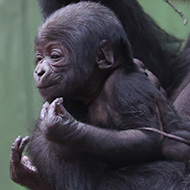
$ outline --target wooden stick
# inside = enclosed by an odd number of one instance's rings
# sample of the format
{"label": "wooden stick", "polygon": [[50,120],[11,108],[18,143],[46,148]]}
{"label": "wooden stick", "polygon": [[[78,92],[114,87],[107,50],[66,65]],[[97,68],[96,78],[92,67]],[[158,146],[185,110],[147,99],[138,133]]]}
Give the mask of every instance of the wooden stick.
{"label": "wooden stick", "polygon": [[181,10],[177,9],[169,0],[164,0],[168,5],[169,3],[169,7],[170,6],[180,15],[184,22],[184,24],[185,26],[188,22],[184,16]]}

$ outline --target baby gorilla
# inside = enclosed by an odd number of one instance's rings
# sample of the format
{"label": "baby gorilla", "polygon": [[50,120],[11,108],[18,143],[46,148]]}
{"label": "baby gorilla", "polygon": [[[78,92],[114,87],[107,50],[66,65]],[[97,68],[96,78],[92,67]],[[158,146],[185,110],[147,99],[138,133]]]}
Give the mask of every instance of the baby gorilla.
{"label": "baby gorilla", "polygon": [[[161,135],[156,132],[166,135],[170,133],[186,138],[190,137],[187,126],[174,112],[167,102],[164,96],[134,62],[130,46],[124,30],[116,16],[107,8],[96,3],[82,2],[76,4],[69,5],[59,10],[50,16],[40,28],[35,40],[36,62],[34,77],[36,85],[46,102],[42,107],[41,114],[30,139],[28,149],[34,168],[26,156],[24,158],[25,164],[21,163],[22,152],[29,139],[18,137],[12,147],[11,162],[11,176],[14,181],[31,189],[40,190],[113,190],[174,189],[186,189],[189,181],[185,178],[187,170],[185,162],[176,162],[189,159],[190,148],[187,144]],[[157,161],[167,157],[178,161]],[[79,115],[82,109],[83,116]],[[66,106],[63,99],[67,100]]]}

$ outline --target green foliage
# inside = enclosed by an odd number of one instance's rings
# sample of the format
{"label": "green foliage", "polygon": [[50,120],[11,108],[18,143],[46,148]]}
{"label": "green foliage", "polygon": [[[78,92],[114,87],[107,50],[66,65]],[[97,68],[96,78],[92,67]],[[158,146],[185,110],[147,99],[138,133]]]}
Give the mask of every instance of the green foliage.
{"label": "green foliage", "polygon": [[[33,65],[34,59],[33,42],[39,23],[40,25],[41,19],[40,12],[37,4],[37,0],[0,0],[0,24],[1,28],[0,33],[0,66],[1,64],[0,73],[0,131],[1,129],[0,138],[1,142],[0,147],[0,189],[5,190],[20,190],[25,189],[20,186],[12,182],[9,177],[9,156],[12,142],[19,135],[25,136],[34,124],[35,119],[39,114],[42,103],[42,101],[37,91],[34,87],[32,75],[34,64]],[[182,20],[177,13],[176,13],[164,2],[160,0],[138,0],[144,7],[147,12],[151,13],[158,23],[165,29],[171,33],[181,38],[186,38],[190,30],[190,23],[188,26],[184,26]],[[178,4],[176,6],[183,11],[187,19],[190,20],[190,11],[189,13],[190,6]]]}
{"label": "green foliage", "polygon": [[182,19],[179,15],[179,14],[174,11],[167,3],[162,0],[138,0],[141,5],[143,6],[145,11],[150,14],[161,27],[162,28],[172,34],[182,39],[186,39],[190,32],[190,5],[189,3],[183,4],[185,3],[173,2],[175,1],[172,2],[175,6],[178,9],[182,11],[186,19],[189,21],[187,25],[185,26]]}
{"label": "green foliage", "polygon": [[18,0],[14,1],[10,0],[0,0],[0,24],[1,28],[0,33],[0,63],[1,67],[0,72],[0,126],[1,130],[0,137],[1,142],[0,149],[0,189],[5,190],[20,190],[22,188],[11,181],[9,177],[9,157],[11,145],[14,139],[19,135],[25,136],[28,132],[28,128],[32,128],[34,119],[38,115],[39,111],[40,99],[34,87],[32,76],[32,71],[34,67],[33,60],[34,60],[33,43],[34,38],[37,28],[41,21],[37,1],[25,0]]}

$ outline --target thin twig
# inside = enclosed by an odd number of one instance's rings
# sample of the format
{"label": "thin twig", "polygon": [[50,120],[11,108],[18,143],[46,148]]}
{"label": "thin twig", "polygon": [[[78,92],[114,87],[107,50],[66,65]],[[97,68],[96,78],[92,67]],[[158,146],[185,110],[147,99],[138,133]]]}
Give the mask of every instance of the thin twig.
{"label": "thin twig", "polygon": [[182,12],[182,11],[176,8],[175,5],[174,5],[168,0],[164,0],[168,5],[169,3],[169,7],[170,6],[180,15],[184,22],[184,24],[185,26],[188,22]]}

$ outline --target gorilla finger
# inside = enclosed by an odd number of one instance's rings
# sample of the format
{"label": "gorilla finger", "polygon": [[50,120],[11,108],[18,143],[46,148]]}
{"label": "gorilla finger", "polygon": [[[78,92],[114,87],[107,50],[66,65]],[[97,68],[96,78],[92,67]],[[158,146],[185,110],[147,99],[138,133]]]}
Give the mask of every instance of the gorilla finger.
{"label": "gorilla finger", "polygon": [[153,83],[156,88],[160,89],[160,83],[157,77],[150,71],[146,69],[146,72],[150,81]]}
{"label": "gorilla finger", "polygon": [[145,67],[145,64],[144,66],[143,62],[138,59],[135,58],[133,59],[134,63],[139,67],[137,68],[142,68],[144,71]]}
{"label": "gorilla finger", "polygon": [[61,101],[59,102],[57,102],[56,105],[56,110],[58,115],[60,116],[64,116],[66,114],[64,113],[68,113],[67,112]]}
{"label": "gorilla finger", "polygon": [[18,136],[15,140],[15,141],[12,145],[11,150],[10,159],[12,163],[19,163],[21,158],[21,153],[19,149],[20,144],[22,140],[21,136]]}
{"label": "gorilla finger", "polygon": [[27,144],[28,144],[29,140],[29,136],[25,136],[27,137],[23,138],[21,143],[19,147],[19,148],[22,153],[24,149]]}
{"label": "gorilla finger", "polygon": [[32,165],[32,163],[30,161],[29,157],[25,156],[24,155],[22,159],[24,166],[25,166],[31,170],[35,172],[37,171],[36,167]]}
{"label": "gorilla finger", "polygon": [[56,98],[51,104],[49,107],[48,115],[51,117],[57,115],[58,115],[56,108],[56,105],[62,103],[63,102],[63,98]]}
{"label": "gorilla finger", "polygon": [[44,105],[43,103],[42,109],[40,113],[40,119],[43,120],[45,116],[45,114],[46,116],[48,111],[49,105],[49,104],[47,101]]}
{"label": "gorilla finger", "polygon": [[15,140],[13,144],[12,143],[11,151],[17,151],[19,148],[20,144],[22,140],[21,136],[18,136]]}

